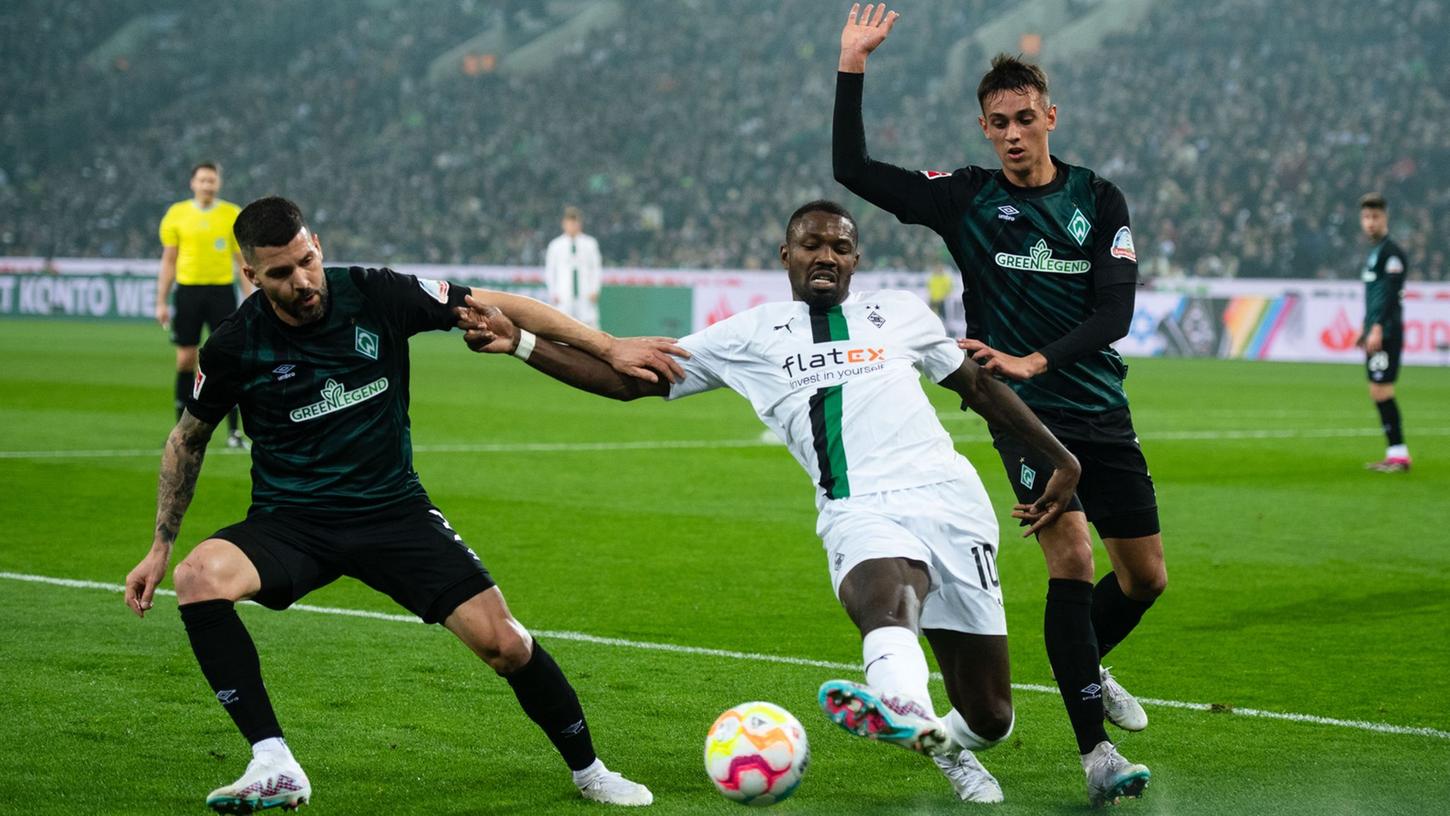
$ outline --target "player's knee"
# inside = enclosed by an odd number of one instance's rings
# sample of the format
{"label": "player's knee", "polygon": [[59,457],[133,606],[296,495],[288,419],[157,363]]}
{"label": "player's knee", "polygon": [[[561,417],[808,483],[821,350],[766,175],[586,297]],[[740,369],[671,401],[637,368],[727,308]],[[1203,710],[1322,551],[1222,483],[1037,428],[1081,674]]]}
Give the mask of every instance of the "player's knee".
{"label": "player's knee", "polygon": [[179,604],[221,599],[237,601],[243,598],[242,582],[234,566],[227,557],[202,544],[176,566],[173,572],[173,581]]}
{"label": "player's knee", "polygon": [[501,675],[507,675],[517,671],[527,665],[532,654],[532,639],[518,626],[501,626],[496,628],[496,634],[480,651],[481,658],[496,672]]}
{"label": "player's knee", "polygon": [[1120,582],[1124,584],[1123,591],[1128,597],[1140,602],[1151,603],[1163,594],[1167,585],[1167,578],[1166,571],[1160,563],[1153,569],[1137,573],[1120,574]]}

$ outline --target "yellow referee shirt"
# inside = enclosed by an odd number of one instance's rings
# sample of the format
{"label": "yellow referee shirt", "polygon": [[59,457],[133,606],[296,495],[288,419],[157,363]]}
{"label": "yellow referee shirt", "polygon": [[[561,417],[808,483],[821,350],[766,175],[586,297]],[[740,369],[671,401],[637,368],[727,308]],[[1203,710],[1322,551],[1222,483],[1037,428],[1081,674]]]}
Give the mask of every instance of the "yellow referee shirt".
{"label": "yellow referee shirt", "polygon": [[183,285],[229,285],[235,278],[233,259],[239,249],[232,230],[240,209],[237,205],[217,198],[209,209],[203,210],[191,199],[172,204],[161,221],[159,231],[161,243],[165,247],[178,247],[176,282]]}

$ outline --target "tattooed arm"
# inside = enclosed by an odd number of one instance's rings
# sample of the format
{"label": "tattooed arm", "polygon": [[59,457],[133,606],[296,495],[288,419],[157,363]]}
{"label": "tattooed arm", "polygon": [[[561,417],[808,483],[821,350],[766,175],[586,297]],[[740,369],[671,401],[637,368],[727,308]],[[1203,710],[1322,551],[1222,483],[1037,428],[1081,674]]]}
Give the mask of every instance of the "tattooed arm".
{"label": "tattooed arm", "polygon": [[152,607],[153,596],[169,565],[172,549],[184,515],[191,501],[202,465],[207,444],[216,426],[198,419],[185,411],[169,437],[164,448],[159,479],[156,522],[153,543],[147,555],[128,575],[125,582],[125,602],[139,617]]}

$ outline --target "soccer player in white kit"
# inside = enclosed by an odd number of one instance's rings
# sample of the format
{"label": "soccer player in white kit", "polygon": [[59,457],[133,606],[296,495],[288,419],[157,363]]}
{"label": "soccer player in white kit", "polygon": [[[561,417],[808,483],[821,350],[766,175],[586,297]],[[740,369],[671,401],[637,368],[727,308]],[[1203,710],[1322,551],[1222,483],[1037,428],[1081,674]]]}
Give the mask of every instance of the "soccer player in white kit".
{"label": "soccer player in white kit", "polygon": [[[964,801],[1001,802],[1001,786],[972,754],[1007,739],[1013,724],[1005,618],[995,560],[999,527],[977,472],[953,446],[920,384],[922,374],[959,394],[966,407],[1021,434],[1057,467],[1040,501],[1016,506],[1012,515],[1029,521],[1028,535],[1057,518],[1074,495],[1079,464],[1011,390],[966,358],[925,303],[909,292],[887,290],[851,296],[848,288],[859,257],[855,219],[835,202],[813,201],[792,214],[779,256],[789,275],[795,300],[757,306],[677,341],[691,356],[682,362],[685,374],[678,382],[649,383],[614,373],[609,365],[579,350],[533,337],[491,306],[460,310],[460,324],[474,350],[512,353],[548,375],[584,390],[623,400],[650,395],[674,399],[725,386],[748,398],[760,419],[780,437],[817,485],[818,525],[836,595],[863,636],[864,683],[834,679],[822,685],[818,700],[829,719],[857,735],[897,744],[932,756]],[[924,633],[942,669],[951,710],[938,718],[928,691],[928,668],[918,635]]]}
{"label": "soccer player in white kit", "polygon": [[545,277],[551,304],[561,311],[592,327],[599,326],[598,300],[601,286],[602,256],[596,239],[582,232],[582,216],[577,208],[567,207],[561,222],[562,233],[548,244],[545,255]]}

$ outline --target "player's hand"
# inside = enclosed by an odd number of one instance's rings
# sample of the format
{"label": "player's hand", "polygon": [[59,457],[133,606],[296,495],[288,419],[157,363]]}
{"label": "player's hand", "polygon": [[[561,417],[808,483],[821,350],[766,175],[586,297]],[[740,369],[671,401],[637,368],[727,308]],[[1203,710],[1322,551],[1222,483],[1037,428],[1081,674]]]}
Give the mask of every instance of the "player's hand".
{"label": "player's hand", "polygon": [[139,617],[144,617],[145,612],[152,608],[154,595],[157,587],[163,579],[169,564],[171,550],[169,546],[154,545],[148,555],[126,576],[124,595],[126,605]]}
{"label": "player's hand", "polygon": [[473,300],[471,295],[466,298],[470,306],[455,308],[455,313],[459,318],[458,327],[464,331],[464,341],[471,350],[482,353],[510,353],[517,348],[520,336],[515,325],[499,308],[489,305],[483,305]]}
{"label": "player's hand", "polygon": [[1037,352],[1025,357],[1019,357],[1003,353],[977,340],[968,338],[956,341],[959,347],[968,353],[972,360],[992,375],[1006,377],[1014,380],[1025,381],[1046,371],[1047,366],[1045,357]]}
{"label": "player's hand", "polygon": [[1032,504],[1015,504],[1011,516],[1029,522],[1027,530],[1023,533],[1023,537],[1029,537],[1055,522],[1069,506],[1075,491],[1081,472],[1080,466],[1074,458],[1070,464],[1056,467],[1045,488],[1042,497]]}
{"label": "player's hand", "polygon": [[156,305],[155,316],[158,323],[163,329],[169,329],[170,321],[170,311],[167,304],[164,303]]}
{"label": "player's hand", "polygon": [[673,338],[663,337],[615,338],[605,353],[605,360],[618,372],[647,382],[656,383],[662,375],[671,383],[681,382],[685,375],[684,370],[676,358],[690,358],[690,353],[678,345]]}
{"label": "player's hand", "polygon": [[1380,352],[1383,348],[1383,332],[1382,328],[1379,324],[1375,324],[1363,338],[1363,346],[1366,352],[1372,355]]}
{"label": "player's hand", "polygon": [[852,7],[841,36],[840,70],[849,73],[863,73],[867,56],[883,43],[900,14],[893,11],[888,13],[885,4],[868,4],[862,12],[860,4],[856,3]]}

